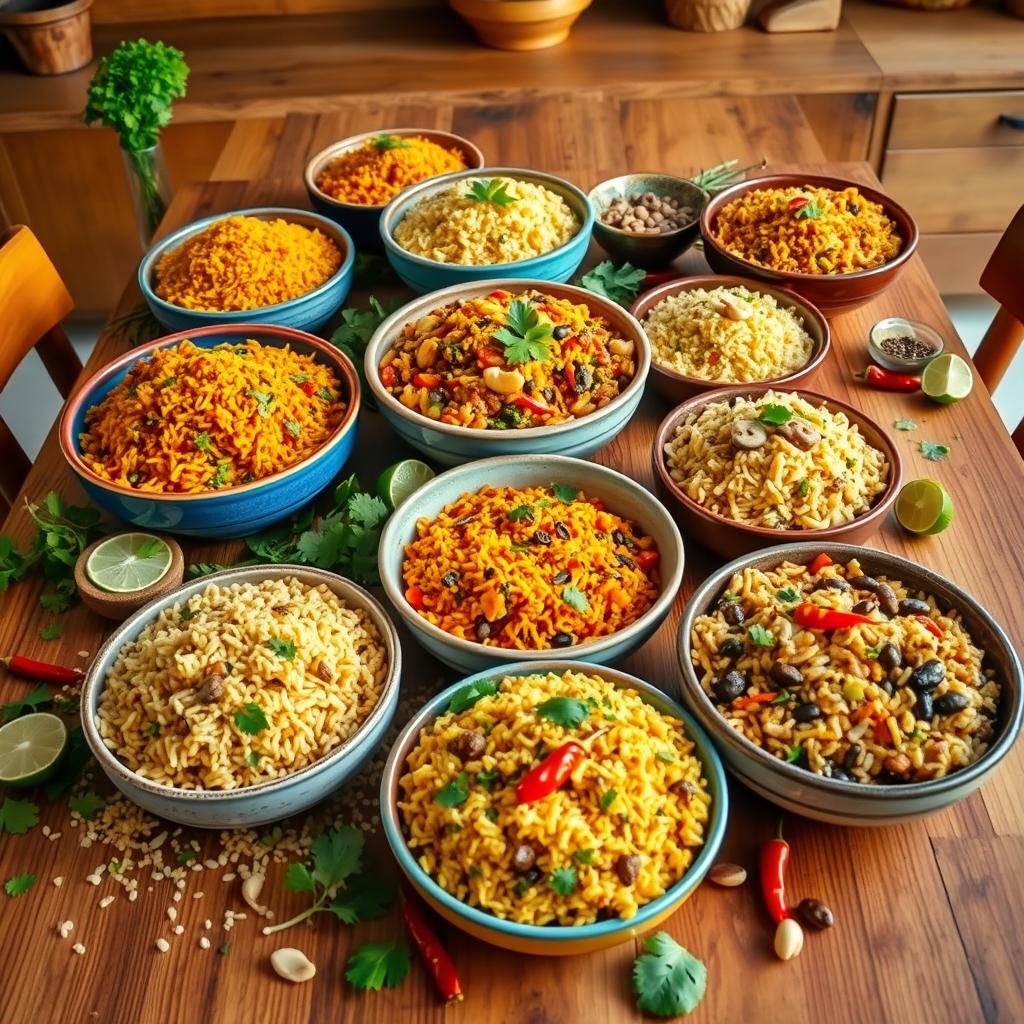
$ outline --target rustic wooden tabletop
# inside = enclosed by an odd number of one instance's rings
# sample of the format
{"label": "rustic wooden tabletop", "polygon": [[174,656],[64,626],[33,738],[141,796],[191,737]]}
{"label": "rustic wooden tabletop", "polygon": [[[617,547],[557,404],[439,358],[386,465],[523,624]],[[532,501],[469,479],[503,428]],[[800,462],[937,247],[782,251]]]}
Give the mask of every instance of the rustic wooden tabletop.
{"label": "rustic wooden tabletop", "polygon": [[[17,900],[3,897],[0,931],[5,967],[2,1019],[14,1022],[99,1021],[123,1024],[176,1021],[440,1021],[606,1024],[638,1018],[628,980],[638,941],[592,956],[559,960],[520,956],[481,944],[450,928],[443,931],[468,995],[462,1005],[444,1010],[418,963],[400,988],[380,993],[356,993],[343,979],[346,956],[357,944],[400,936],[397,914],[350,928],[324,914],[314,927],[265,938],[252,912],[224,933],[224,911],[246,912],[238,879],[222,879],[228,868],[190,872],[181,900],[173,904],[174,883],[141,873],[135,902],[105,871],[97,887],[85,880],[117,851],[82,844],[88,826],[71,827],[67,797],[40,804],[40,823],[25,834],[0,837],[0,877],[33,871],[40,881]],[[810,936],[799,959],[782,964],[771,952],[772,927],[753,883],[729,891],[705,884],[668,923],[668,931],[708,965],[708,991],[693,1020],[840,1024],[1024,1020],[1024,993],[1019,973],[1024,944],[1016,913],[1024,855],[1024,803],[1021,798],[1022,753],[1019,746],[983,790],[941,815],[883,830],[842,829],[791,817],[792,891],[825,899],[837,916],[835,930]],[[179,188],[165,230],[211,212],[264,204],[306,206],[300,174],[306,154],[350,132],[402,124],[452,128],[475,139],[491,161],[560,172],[585,188],[615,172],[656,168],[689,173],[726,157],[763,153],[773,163],[873,180],[866,165],[826,165],[803,123],[702,123],[698,101],[543,101],[498,107],[390,106],[384,101],[359,110],[237,125],[211,182]],[[894,435],[910,475],[939,478],[956,501],[956,522],[939,537],[913,540],[889,520],[873,542],[935,568],[964,586],[992,610],[1018,646],[1024,638],[1021,581],[1024,564],[1024,469],[981,382],[965,402],[940,408],[924,398],[867,390],[852,375],[865,364],[867,330],[884,315],[901,314],[930,322],[944,334],[950,351],[965,352],[918,257],[880,300],[833,321],[834,351],[809,386],[860,407],[884,426],[908,416],[919,429]],[[109,625],[80,606],[65,614],[63,639],[44,643],[38,629],[51,618],[37,604],[42,582],[30,578],[0,596],[0,650],[79,665],[79,652],[95,653]],[[687,574],[672,617],[623,667],[675,692],[674,632],[686,598],[717,560],[687,536]],[[594,458],[651,485],[650,450],[655,428],[669,407],[650,394],[626,430]],[[772,830],[776,809],[732,783],[733,810],[722,858],[754,869],[757,848]],[[353,468],[368,483],[388,464],[411,453],[392,438],[376,413],[364,411]],[[37,500],[51,490],[81,499],[51,432],[22,495]],[[409,668],[402,682],[404,711],[450,675],[402,635]],[[316,979],[300,987],[279,980],[269,968],[269,953],[279,945],[299,945],[318,966]],[[280,917],[302,905],[280,887],[281,865],[273,866],[263,897]],[[241,556],[239,543],[186,545],[192,561],[230,561]],[[88,364],[92,371],[130,345],[123,335],[107,331]],[[19,500],[4,529],[23,543],[32,530]],[[951,446],[944,462],[925,462],[917,449],[924,438]],[[382,872],[397,873],[379,835],[368,840]],[[218,848],[216,837],[185,833],[173,841],[200,840],[204,859]],[[27,684],[3,676],[0,701],[14,700]],[[139,294],[129,285],[119,311],[137,305]],[[68,919],[75,931],[62,941],[57,925]],[[693,253],[681,265],[695,271],[703,261]],[[154,947],[159,936],[171,945],[166,955]],[[366,292],[355,292],[349,304],[366,304]],[[165,914],[169,904],[180,909],[175,923]],[[99,772],[89,785],[104,792]]]}

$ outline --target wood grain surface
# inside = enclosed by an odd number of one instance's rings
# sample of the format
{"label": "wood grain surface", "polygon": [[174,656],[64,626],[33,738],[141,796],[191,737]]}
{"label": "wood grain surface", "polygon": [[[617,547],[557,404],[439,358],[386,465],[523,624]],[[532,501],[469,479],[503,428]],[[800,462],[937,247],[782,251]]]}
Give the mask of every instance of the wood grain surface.
{"label": "wood grain surface", "polygon": [[[0,941],[6,967],[3,1019],[18,1024],[42,1021],[100,1021],[120,1024],[209,1021],[382,1023],[457,1020],[473,1024],[610,1024],[639,1019],[628,985],[637,941],[591,956],[559,960],[517,956],[442,928],[468,995],[465,1004],[444,1010],[418,963],[400,988],[382,993],[357,994],[342,980],[346,956],[357,944],[400,936],[397,916],[348,928],[331,919],[268,940],[251,914],[225,937],[220,924],[225,909],[244,910],[237,881],[224,883],[214,871],[192,874],[180,906],[184,935],[175,936],[165,915],[173,885],[143,880],[139,901],[98,908],[101,896],[122,891],[107,880],[93,888],[84,878],[113,853],[79,846],[64,800],[43,808],[42,821],[64,835],[51,843],[40,829],[0,840],[0,877],[33,870],[41,881],[17,902],[1,896]],[[776,809],[731,782],[732,812],[722,859],[746,865],[753,880],[735,891],[704,885],[667,924],[667,929],[709,966],[708,993],[691,1018],[697,1022],[956,1024],[1024,1019],[1020,930],[1016,915],[1024,857],[1024,805],[1020,793],[1022,754],[1019,746],[983,790],[938,816],[885,830],[841,829],[791,816],[786,827],[792,847],[791,891],[827,900],[838,918],[834,931],[809,936],[800,958],[781,964],[771,953],[772,928],[753,881],[757,848],[773,829]],[[949,350],[966,354],[918,257],[879,301],[833,320],[834,350],[810,386],[852,403],[883,424],[908,416],[920,425],[913,433],[894,433],[910,475],[940,479],[956,501],[957,519],[945,533],[930,539],[907,538],[890,519],[874,542],[948,574],[991,608],[1019,646],[1024,636],[1020,581],[1024,570],[1024,467],[980,382],[963,403],[939,408],[923,398],[867,390],[852,378],[865,362],[867,330],[880,317],[899,313],[927,321],[944,333]],[[608,171],[655,166],[680,172],[732,154],[736,125],[716,125],[681,143],[672,111],[653,103],[613,119],[585,101],[562,108],[528,103],[488,116],[438,108],[402,111],[402,121],[464,129],[512,162],[564,173],[586,189]],[[223,180],[181,189],[169,214],[165,230],[209,212],[265,202],[305,205],[296,172],[309,148],[338,127],[330,120],[300,117],[235,130],[217,166]],[[95,652],[108,627],[80,606],[66,615],[62,641],[40,642],[39,582],[29,579],[0,596],[0,650],[75,663],[77,651]],[[686,577],[670,620],[623,667],[676,692],[674,636],[684,600],[718,561],[688,535]],[[651,486],[650,446],[667,406],[651,394],[621,436],[594,458]],[[795,162],[808,172],[827,170],[872,181],[867,165],[823,165],[814,146],[797,130],[747,144],[757,152],[764,147],[780,170]],[[409,451],[391,438],[377,413],[366,411],[352,467],[366,480]],[[409,669],[402,681],[404,712],[451,676],[402,636]],[[38,498],[51,488],[79,497],[51,434],[23,493]],[[268,953],[281,944],[301,947],[319,967],[314,981],[295,988],[274,977]],[[188,545],[193,560],[229,560],[239,557],[239,544]],[[281,889],[278,866],[263,895],[280,917],[298,902]],[[948,443],[952,453],[943,463],[924,462],[916,447],[924,439]],[[127,346],[108,332],[89,361],[93,370]],[[5,528],[23,541],[30,533],[25,515],[15,512]],[[370,843],[381,870],[396,872],[379,836]],[[3,676],[0,697],[6,702],[25,690],[25,683]],[[210,951],[197,947],[205,918],[214,921]],[[377,109],[345,122],[353,130],[372,127]],[[74,935],[61,941],[55,925],[74,919]],[[703,264],[695,253],[680,264],[692,272]],[[167,955],[154,950],[158,935],[172,943]],[[139,301],[129,286],[121,309]],[[224,957],[215,951],[227,937],[232,948]],[[215,839],[202,836],[205,853],[216,849]],[[70,951],[76,939],[87,947],[80,957]]]}

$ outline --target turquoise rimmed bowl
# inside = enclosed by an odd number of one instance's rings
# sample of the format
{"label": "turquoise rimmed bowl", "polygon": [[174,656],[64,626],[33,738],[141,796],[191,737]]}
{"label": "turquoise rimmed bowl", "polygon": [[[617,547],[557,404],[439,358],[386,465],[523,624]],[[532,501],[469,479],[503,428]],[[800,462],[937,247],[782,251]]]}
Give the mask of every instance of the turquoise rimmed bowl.
{"label": "turquoise rimmed bowl", "polygon": [[[381,780],[380,815],[387,841],[405,876],[424,901],[446,920],[474,938],[520,953],[547,956],[578,955],[612,947],[653,929],[669,918],[695,892],[716,858],[726,831],[729,801],[724,768],[707,734],[682,707],[652,684],[615,669],[586,662],[547,660],[515,663],[468,677],[432,697],[405,726],[392,748]],[[419,733],[444,711],[453,693],[468,682],[496,676],[520,676],[550,672],[574,671],[599,676],[616,687],[638,690],[644,700],[662,713],[682,720],[700,763],[711,801],[704,844],[686,874],[663,895],[641,907],[632,919],[619,918],[576,926],[537,926],[505,920],[460,901],[440,887],[420,865],[406,843],[398,808],[399,784],[407,758],[419,739]]]}
{"label": "turquoise rimmed bowl", "polygon": [[[283,326],[313,332],[319,330],[344,303],[350,290],[354,271],[355,246],[348,232],[329,218],[308,211],[286,208],[266,207],[223,212],[192,222],[157,242],[145,255],[138,269],[138,286],[156,319],[170,331],[187,331],[198,327],[249,324]],[[222,312],[193,310],[174,305],[158,297],[153,289],[155,269],[164,253],[177,247],[213,223],[234,216],[245,216],[265,220],[280,219],[320,231],[332,239],[341,251],[342,261],[337,271],[317,288],[288,301],[250,310]]]}
{"label": "turquoise rimmed bowl", "polygon": [[[505,167],[489,167],[484,171],[477,169],[459,172],[427,180],[404,191],[386,207],[380,221],[380,231],[387,258],[400,279],[419,294],[459,284],[494,279],[528,278],[554,282],[566,282],[577,269],[586,254],[594,221],[593,211],[585,193],[566,180],[545,172]],[[580,227],[576,234],[561,246],[535,257],[507,263],[472,265],[442,263],[409,253],[394,240],[393,233],[398,224],[414,205],[452,186],[462,186],[468,179],[505,177],[541,186],[562,197],[579,220]]]}
{"label": "turquoise rimmed bowl", "polygon": [[[353,364],[335,347],[310,334],[283,327],[244,324],[225,327],[208,327],[165,336],[123,354],[90,377],[67,403],[60,420],[59,439],[62,454],[90,499],[113,516],[140,527],[191,536],[224,539],[249,535],[281,520],[309,503],[334,480],[352,453],[355,444],[361,399],[360,384]],[[293,351],[312,354],[340,378],[347,407],[342,421],[324,444],[304,459],[285,470],[251,483],[193,494],[147,493],[112,483],[96,474],[81,458],[80,438],[88,409],[101,402],[139,360],[146,360],[154,351],[187,340],[205,349],[250,338],[266,346],[290,346]]]}

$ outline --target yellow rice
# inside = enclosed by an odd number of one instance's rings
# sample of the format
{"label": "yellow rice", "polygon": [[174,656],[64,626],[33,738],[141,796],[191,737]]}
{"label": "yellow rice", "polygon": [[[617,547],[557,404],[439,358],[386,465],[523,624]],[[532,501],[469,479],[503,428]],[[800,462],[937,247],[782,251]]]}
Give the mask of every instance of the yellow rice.
{"label": "yellow rice", "polygon": [[98,475],[116,484],[146,492],[195,493],[261,479],[298,463],[324,444],[340,424],[346,410],[337,377],[310,355],[299,354],[286,347],[264,346],[252,339],[238,345],[225,344],[203,350],[187,340],[154,351],[151,358],[137,362],[125,377],[101,402],[87,411],[80,443],[83,461]]}
{"label": "yellow rice", "polygon": [[[639,907],[660,896],[684,876],[703,840],[711,800],[682,722],[657,712],[635,690],[618,690],[600,677],[567,672],[503,678],[495,696],[485,696],[463,713],[442,715],[421,732],[401,778],[398,805],[410,847],[422,868],[452,896],[504,919],[530,924],[583,925],[605,916],[633,917]],[[534,803],[521,805],[516,802],[515,782],[548,752],[572,740],[580,741],[606,725],[611,729],[591,743],[588,754],[564,787]],[[550,698],[562,695],[593,703],[587,721],[571,730],[540,717],[535,709]],[[462,729],[486,733],[486,751],[474,760],[464,761],[447,746]],[[462,773],[467,772],[468,799],[456,806],[444,807],[435,799],[439,791]],[[515,872],[511,854],[523,843],[536,852],[536,877]],[[615,869],[620,857],[639,856],[639,872],[631,886],[623,883]],[[552,888],[552,875],[557,871],[576,873],[571,893],[562,896]]]}
{"label": "yellow rice", "polygon": [[[359,727],[379,701],[388,667],[384,645],[366,611],[350,608],[323,584],[313,588],[292,577],[252,584],[212,585],[186,602],[169,606],[120,652],[106,679],[95,720],[103,742],[130,770],[159,784],[191,789],[223,790],[243,787],[296,772],[341,746]],[[254,704],[266,719],[267,727],[252,732],[239,725],[252,719]],[[221,693],[214,700],[204,696],[202,687],[214,678],[220,679]],[[294,645],[294,652],[275,653],[271,641]]]}
{"label": "yellow rice", "polygon": [[343,257],[335,241],[319,230],[280,219],[267,221],[247,216],[233,216],[217,221],[161,256],[156,268],[154,290],[157,296],[171,304],[193,310],[218,312],[252,310],[288,301],[305,294],[320,286],[339,269]]}

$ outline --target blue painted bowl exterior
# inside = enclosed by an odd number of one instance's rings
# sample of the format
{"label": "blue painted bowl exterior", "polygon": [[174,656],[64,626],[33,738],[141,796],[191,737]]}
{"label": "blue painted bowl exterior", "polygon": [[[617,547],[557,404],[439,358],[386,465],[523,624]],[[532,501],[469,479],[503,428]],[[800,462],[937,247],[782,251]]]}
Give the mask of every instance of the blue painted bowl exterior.
{"label": "blue painted bowl exterior", "polygon": [[[404,191],[387,206],[380,221],[380,233],[389,262],[402,281],[420,294],[455,285],[490,280],[525,278],[554,282],[565,282],[575,273],[586,254],[594,221],[593,211],[585,194],[570,182],[544,172],[499,167],[464,171],[428,180]],[[441,263],[408,253],[393,239],[393,230],[410,209],[425,198],[468,179],[480,178],[484,173],[488,177],[509,177],[542,186],[564,198],[579,220],[581,229],[565,244],[549,252],[529,259],[500,264],[489,264],[476,266]]]}
{"label": "blue painted bowl exterior", "polygon": [[[189,536],[227,539],[249,535],[282,520],[307,504],[336,478],[355,448],[360,402],[359,382],[352,364],[342,353],[311,335],[285,328],[241,325],[228,328],[206,328],[159,339],[123,355],[87,381],[66,407],[61,419],[60,436],[62,451],[90,500],[115,517],[140,527]],[[79,440],[87,412],[121,382],[137,360],[148,357],[156,348],[168,347],[186,338],[203,349],[244,338],[252,338],[267,346],[289,344],[296,351],[314,353],[322,363],[331,367],[342,381],[349,409],[337,431],[323,446],[294,467],[259,481],[221,490],[188,495],[145,494],[104,481],[81,461]]]}
{"label": "blue painted bowl exterior", "polygon": [[387,841],[402,870],[418,890],[443,909],[444,917],[458,925],[468,925],[495,945],[541,955],[564,955],[579,952],[581,946],[599,948],[624,942],[648,930],[696,890],[717,857],[726,830],[729,806],[728,790],[723,765],[708,736],[687,711],[652,684],[628,674],[590,662],[549,660],[513,663],[499,669],[501,676],[522,676],[542,672],[572,671],[600,676],[617,687],[635,689],[660,712],[682,720],[700,763],[711,800],[705,843],[683,878],[657,899],[641,907],[633,918],[607,920],[579,926],[536,926],[504,920],[462,902],[442,889],[420,866],[406,844],[397,807],[398,785],[407,758],[418,739],[420,731],[443,712],[455,691],[470,682],[495,676],[495,669],[480,672],[450,686],[429,700],[404,728],[392,748],[382,779],[380,798],[380,816]]}
{"label": "blue painted bowl exterior", "polygon": [[[400,696],[401,651],[397,630],[380,604],[367,591],[332,573],[295,564],[231,569],[193,581],[143,607],[115,631],[97,655],[83,682],[83,728],[91,751],[112,783],[128,798],[151,813],[181,824],[203,828],[255,827],[310,808],[354,775],[379,747],[393,719]],[[122,647],[133,640],[165,608],[204,590],[210,584],[254,583],[286,576],[295,577],[312,586],[325,584],[351,607],[363,608],[375,623],[387,653],[389,669],[379,702],[357,732],[339,748],[293,775],[233,791],[196,791],[163,786],[138,776],[118,760],[104,745],[95,726],[95,716],[106,677]]]}
{"label": "blue painted bowl exterior", "polygon": [[[573,661],[577,658],[600,664],[614,663],[638,648],[659,628],[670,610],[682,580],[684,557],[682,538],[670,514],[652,494],[627,477],[600,465],[559,455],[507,456],[476,461],[444,472],[424,485],[392,514],[383,531],[378,554],[378,568],[385,593],[420,645],[442,662],[462,672],[493,671],[511,658],[530,663]],[[418,518],[434,516],[464,493],[474,493],[487,484],[517,487],[548,486],[553,481],[575,486],[603,499],[611,511],[637,522],[655,541],[660,554],[661,592],[651,608],[633,624],[613,634],[570,647],[535,651],[512,651],[454,637],[419,616],[405,600],[402,567],[405,545],[413,540]]]}
{"label": "blue painted bowl exterior", "polygon": [[[329,218],[307,211],[285,208],[253,208],[216,214],[191,223],[156,243],[143,258],[138,271],[139,288],[156,319],[171,331],[187,331],[198,327],[249,324],[284,326],[311,332],[319,330],[344,303],[350,291],[354,269],[355,246],[348,232]],[[281,219],[319,230],[336,242],[342,254],[342,262],[335,274],[317,288],[292,300],[252,310],[229,312],[216,312],[189,310],[164,301],[155,294],[152,285],[155,269],[162,255],[212,224],[231,216],[247,216],[265,220]]]}

